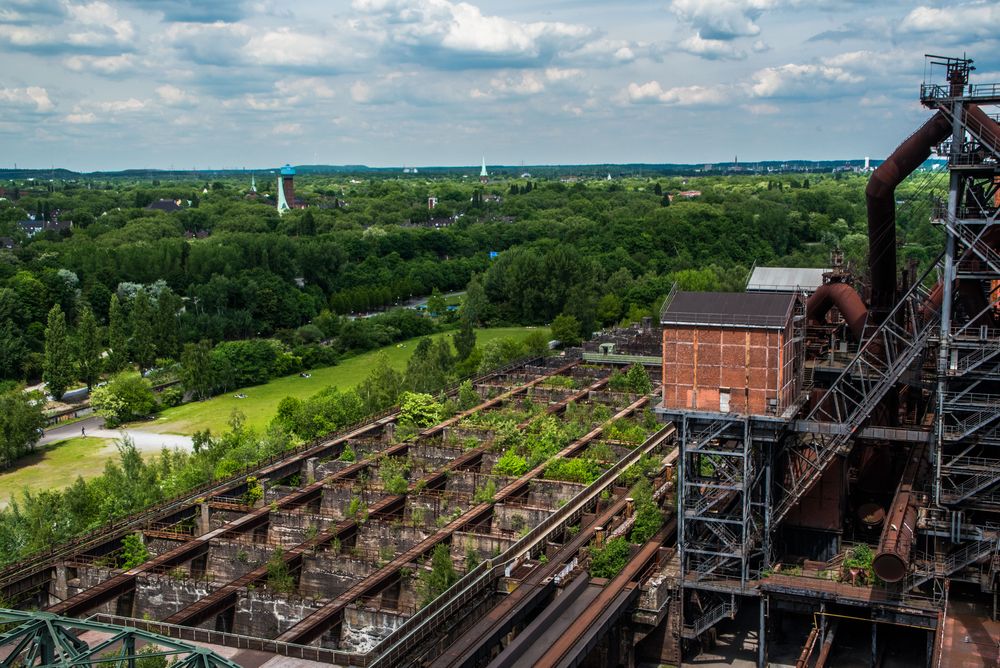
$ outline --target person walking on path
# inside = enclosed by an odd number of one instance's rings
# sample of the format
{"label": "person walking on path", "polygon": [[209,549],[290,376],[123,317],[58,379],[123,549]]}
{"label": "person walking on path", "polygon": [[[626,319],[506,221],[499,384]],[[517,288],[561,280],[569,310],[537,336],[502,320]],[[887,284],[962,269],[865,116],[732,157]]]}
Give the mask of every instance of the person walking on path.
{"label": "person walking on path", "polygon": [[85,426],[83,426],[82,425],[81,430],[82,437],[86,437]]}

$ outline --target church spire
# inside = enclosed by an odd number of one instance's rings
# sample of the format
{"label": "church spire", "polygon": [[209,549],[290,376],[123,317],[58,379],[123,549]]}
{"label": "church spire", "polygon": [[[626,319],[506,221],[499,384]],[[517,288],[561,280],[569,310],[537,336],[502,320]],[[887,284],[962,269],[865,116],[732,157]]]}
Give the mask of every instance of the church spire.
{"label": "church spire", "polygon": [[482,166],[480,174],[480,180],[482,183],[486,183],[488,179],[488,175],[485,162],[485,157],[483,156],[482,162]]}

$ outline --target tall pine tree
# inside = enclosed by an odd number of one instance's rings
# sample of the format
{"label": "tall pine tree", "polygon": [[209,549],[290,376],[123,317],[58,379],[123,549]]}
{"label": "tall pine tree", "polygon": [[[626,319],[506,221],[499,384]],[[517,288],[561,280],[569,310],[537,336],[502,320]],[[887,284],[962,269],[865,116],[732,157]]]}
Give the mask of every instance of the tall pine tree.
{"label": "tall pine tree", "polygon": [[464,312],[460,318],[460,323],[459,330],[453,334],[453,341],[457,354],[457,361],[466,360],[476,346],[476,335],[471,320]]}
{"label": "tall pine tree", "polygon": [[175,359],[178,353],[179,343],[179,331],[178,315],[181,305],[181,300],[173,291],[168,288],[161,291],[157,298],[155,321],[155,345],[157,353],[160,357]]}
{"label": "tall pine tree", "polygon": [[60,399],[73,380],[73,358],[67,330],[65,316],[60,306],[56,303],[49,312],[45,334],[45,347],[43,371],[43,379],[46,383],[50,394],[56,399]]}
{"label": "tall pine tree", "polygon": [[485,312],[488,305],[488,301],[483,284],[479,275],[475,274],[471,278],[466,288],[466,295],[461,307],[461,313],[469,320],[472,325],[477,325],[483,322],[486,315]]}
{"label": "tall pine tree", "polygon": [[141,372],[152,367],[156,358],[156,347],[154,339],[154,332],[152,319],[153,309],[149,296],[145,289],[139,289],[134,298],[130,320],[131,324],[131,332],[130,347],[133,361],[139,366]]}
{"label": "tall pine tree", "polygon": [[87,306],[83,309],[79,318],[76,336],[76,358],[77,368],[80,379],[84,381],[90,390],[99,377],[100,370],[102,347],[100,332],[96,319],[91,309]]}
{"label": "tall pine tree", "polygon": [[117,294],[113,294],[110,301],[109,312],[109,329],[108,333],[109,343],[109,352],[106,360],[108,372],[114,373],[123,369],[127,365],[129,357],[128,348],[128,324],[125,313]]}

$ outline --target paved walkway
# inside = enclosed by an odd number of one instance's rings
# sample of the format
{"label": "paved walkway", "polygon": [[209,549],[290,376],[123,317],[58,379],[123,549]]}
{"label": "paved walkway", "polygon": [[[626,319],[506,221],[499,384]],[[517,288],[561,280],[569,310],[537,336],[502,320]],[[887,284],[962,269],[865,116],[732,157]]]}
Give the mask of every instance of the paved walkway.
{"label": "paved walkway", "polygon": [[108,439],[120,439],[127,436],[131,438],[137,449],[141,452],[157,452],[164,447],[190,450],[193,443],[191,437],[174,434],[158,433],[130,427],[126,429],[106,429],[104,418],[99,416],[93,416],[68,425],[57,425],[47,429],[38,443],[39,446],[85,435],[89,437]]}

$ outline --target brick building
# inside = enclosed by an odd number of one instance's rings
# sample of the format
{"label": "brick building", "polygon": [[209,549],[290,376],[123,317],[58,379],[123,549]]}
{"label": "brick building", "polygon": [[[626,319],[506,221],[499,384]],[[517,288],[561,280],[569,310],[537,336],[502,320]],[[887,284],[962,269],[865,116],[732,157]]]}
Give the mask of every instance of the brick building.
{"label": "brick building", "polygon": [[798,340],[795,334],[800,301],[795,294],[695,292],[674,291],[666,300],[661,315],[663,330],[663,408],[667,409],[759,415],[779,415],[796,399],[798,388]]}

